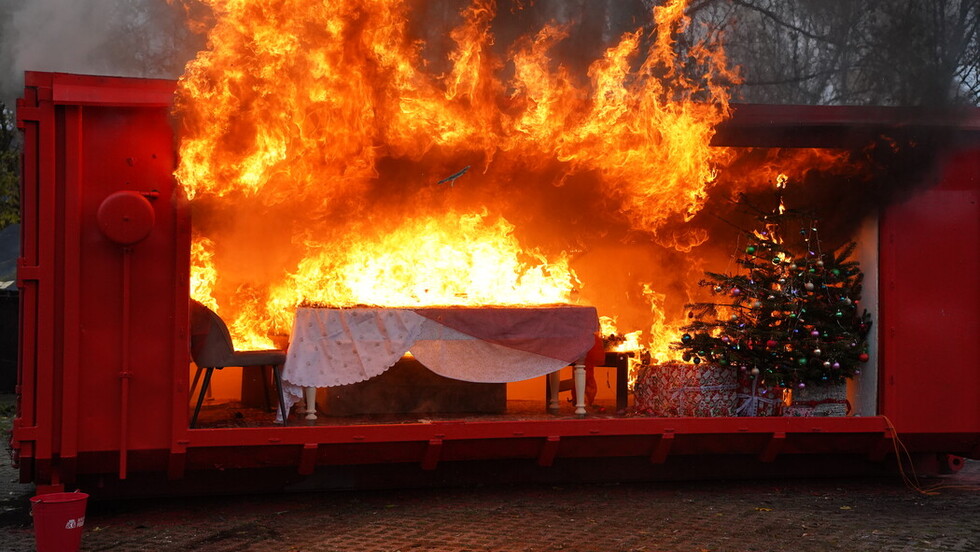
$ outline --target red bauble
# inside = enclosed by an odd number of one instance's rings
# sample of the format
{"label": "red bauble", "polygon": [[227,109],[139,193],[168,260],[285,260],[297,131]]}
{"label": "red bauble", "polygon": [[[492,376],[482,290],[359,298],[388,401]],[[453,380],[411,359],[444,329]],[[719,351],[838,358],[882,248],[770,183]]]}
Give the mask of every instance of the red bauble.
{"label": "red bauble", "polygon": [[778,344],[777,341],[771,339],[766,341],[766,346],[769,348],[775,347]]}
{"label": "red bauble", "polygon": [[866,362],[868,361],[870,357],[868,353],[862,353],[858,356],[858,360],[862,362]]}

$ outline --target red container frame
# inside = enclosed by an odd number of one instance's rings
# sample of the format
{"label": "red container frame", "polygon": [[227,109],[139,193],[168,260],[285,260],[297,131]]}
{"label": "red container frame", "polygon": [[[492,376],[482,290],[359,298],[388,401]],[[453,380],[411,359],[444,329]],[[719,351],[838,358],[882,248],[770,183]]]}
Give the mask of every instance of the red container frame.
{"label": "red container frame", "polygon": [[[21,481],[58,491],[82,477],[124,486],[133,474],[169,481],[236,468],[283,468],[302,478],[323,467],[408,464],[420,473],[470,461],[514,461],[538,468],[552,466],[559,459],[641,459],[650,478],[675,459],[745,457],[762,466],[779,458],[803,465],[806,456],[849,455],[880,465],[900,439],[913,454],[980,457],[980,414],[975,397],[980,385],[977,336],[980,301],[976,287],[980,177],[980,109],[956,114],[875,108],[740,105],[715,138],[718,145],[773,147],[860,147],[883,132],[898,130],[913,137],[942,131],[950,140],[928,184],[904,202],[886,208],[879,218],[879,416],[836,418],[638,418],[465,422],[360,426],[306,426],[194,430],[188,428],[188,296],[190,232],[190,209],[172,175],[177,162],[170,113],[175,85],[173,81],[28,72],[16,119],[24,137],[22,184],[22,250],[17,269],[21,303],[20,354],[13,440]],[[151,204],[155,222],[146,240],[130,245],[115,244],[99,231],[98,209],[107,196],[123,190],[137,192]]]}

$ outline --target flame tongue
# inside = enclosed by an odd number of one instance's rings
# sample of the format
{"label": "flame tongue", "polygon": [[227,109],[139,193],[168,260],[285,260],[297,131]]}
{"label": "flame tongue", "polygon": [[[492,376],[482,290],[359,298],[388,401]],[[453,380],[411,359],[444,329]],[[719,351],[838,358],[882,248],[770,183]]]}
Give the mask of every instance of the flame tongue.
{"label": "flame tongue", "polygon": [[[686,220],[700,209],[717,164],[727,152],[707,147],[715,125],[728,115],[727,94],[713,83],[729,76],[721,52],[701,46],[681,60],[671,39],[685,27],[684,1],[672,0],[652,13],[657,33],[651,41],[640,30],[626,33],[579,77],[550,55],[569,35],[569,28],[550,24],[516,41],[503,60],[494,48],[493,25],[497,4],[491,0],[474,0],[443,38],[450,49],[444,60],[426,59],[422,43],[411,33],[408,3],[399,0],[301,1],[291,2],[207,0],[215,17],[207,51],[199,53],[179,82],[176,108],[181,118],[180,163],[176,175],[197,208],[198,244],[215,243],[213,254],[195,254],[196,263],[212,259],[218,275],[194,286],[197,299],[251,297],[242,317],[288,329],[284,314],[303,301],[335,305],[530,304],[568,302],[579,282],[564,249],[589,250],[589,240],[606,232],[594,225],[609,214],[626,218],[630,227],[655,234],[670,221]],[[689,78],[691,62],[703,68],[704,78]],[[547,247],[537,247],[532,238],[546,236]],[[444,73],[429,70],[437,62],[447,64]],[[688,238],[685,248],[704,240]],[[555,200],[558,187],[568,194]]]}
{"label": "flame tongue", "polygon": [[512,235],[513,227],[502,218],[490,222],[484,214],[459,214],[451,212],[444,215],[412,219],[391,232],[380,235],[363,234],[358,241],[345,243],[318,243],[283,284],[274,288],[271,295],[286,303],[296,292],[307,302],[336,306],[367,305],[408,306],[509,304],[540,304],[568,302],[574,277],[564,256],[550,263],[542,254],[523,251]]}

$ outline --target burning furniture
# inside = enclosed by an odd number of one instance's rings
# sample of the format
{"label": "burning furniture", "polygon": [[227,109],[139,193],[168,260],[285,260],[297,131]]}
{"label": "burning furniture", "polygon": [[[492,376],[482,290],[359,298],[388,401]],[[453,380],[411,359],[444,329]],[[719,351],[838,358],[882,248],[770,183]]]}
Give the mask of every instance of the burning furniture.
{"label": "burning furniture", "polygon": [[[897,134],[926,141],[940,131],[945,139],[929,154],[933,164],[900,199],[883,206],[865,241],[876,275],[877,370],[860,381],[861,416],[830,418],[729,417],[707,418],[610,417],[420,421],[405,423],[191,429],[189,327],[192,209],[172,175],[177,161],[169,115],[175,86],[173,82],[28,72],[24,96],[18,104],[18,124],[24,135],[22,252],[17,272],[22,304],[17,410],[12,440],[22,480],[47,489],[75,486],[147,493],[230,483],[246,469],[259,469],[280,487],[300,483],[340,486],[430,481],[488,464],[514,478],[542,476],[541,468],[555,466],[553,473],[583,478],[610,471],[621,477],[644,478],[694,476],[699,468],[712,473],[784,473],[808,470],[884,470],[893,465],[899,440],[915,459],[956,463],[955,456],[980,457],[980,417],[975,404],[978,315],[977,266],[980,119],[975,110],[949,117],[890,109],[738,106],[733,119],[720,127],[714,146],[863,148],[871,137]],[[99,226],[99,207],[120,191],[135,192],[149,204],[153,221],[141,242],[121,244]],[[578,470],[586,459],[599,459],[614,470]]]}
{"label": "burning furniture", "polygon": [[194,390],[203,370],[204,376],[190,424],[191,429],[195,427],[205,397],[215,370],[230,367],[253,367],[263,369],[270,367],[277,391],[279,414],[283,423],[286,423],[288,409],[285,402],[281,372],[286,356],[284,351],[276,350],[248,351],[236,351],[225,323],[216,313],[196,301],[192,301],[190,329],[191,337],[191,356],[198,369],[190,389]]}

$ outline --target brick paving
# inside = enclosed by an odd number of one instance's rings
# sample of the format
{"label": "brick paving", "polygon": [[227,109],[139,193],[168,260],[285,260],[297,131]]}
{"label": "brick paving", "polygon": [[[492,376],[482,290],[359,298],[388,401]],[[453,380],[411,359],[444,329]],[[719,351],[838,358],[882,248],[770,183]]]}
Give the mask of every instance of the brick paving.
{"label": "brick paving", "polygon": [[[959,474],[924,481],[922,485],[946,484],[936,495],[923,495],[908,488],[899,477],[736,481],[661,482],[589,484],[484,485],[472,487],[412,490],[307,492],[237,496],[101,500],[89,503],[82,551],[468,552],[553,551],[592,552],[672,552],[851,551],[860,552],[979,551],[980,543],[980,462],[970,460]],[[33,551],[33,535],[28,500],[34,489],[19,484],[5,454],[0,464],[0,552]]]}
{"label": "brick paving", "polygon": [[[549,551],[616,552],[665,551],[714,552],[737,551],[980,551],[980,462],[969,462],[960,474],[938,480],[954,486],[930,497],[914,492],[896,478],[817,480],[492,486],[469,488],[380,491],[339,491],[247,496],[96,501],[89,505],[83,551],[177,551],[408,552]],[[33,535],[26,502],[31,488],[24,486],[5,502],[0,518],[0,551],[32,551]]]}

